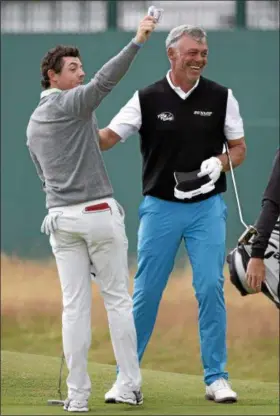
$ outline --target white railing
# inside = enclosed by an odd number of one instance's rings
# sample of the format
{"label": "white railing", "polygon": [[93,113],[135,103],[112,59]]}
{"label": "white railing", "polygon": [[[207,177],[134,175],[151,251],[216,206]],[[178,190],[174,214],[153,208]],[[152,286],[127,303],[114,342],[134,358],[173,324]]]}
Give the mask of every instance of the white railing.
{"label": "white railing", "polygon": [[119,1],[118,26],[124,30],[130,30],[134,29],[137,23],[145,11],[151,4],[164,9],[163,18],[157,30],[169,30],[172,28],[181,24],[190,24],[202,26],[206,29],[213,29],[217,30],[222,29],[228,29],[233,26],[235,13],[235,1],[213,1],[209,0],[203,1],[187,1],[159,1],[133,2]]}
{"label": "white railing", "polygon": [[[54,1],[34,0],[32,1],[1,1],[1,33],[44,33],[57,32],[66,33],[87,33],[107,30],[107,1]],[[236,0],[174,1],[118,1],[117,8],[117,25],[120,30],[131,31],[135,30],[139,21],[151,4],[164,8],[164,16],[157,30],[169,31],[174,26],[186,23],[202,26],[207,30],[232,30],[236,25]],[[279,1],[246,1],[247,29],[255,29],[272,30],[279,29]]]}
{"label": "white railing", "polygon": [[106,17],[106,2],[102,1],[34,1],[1,1],[1,31],[8,33],[41,33],[58,32],[84,33],[102,31],[106,30],[107,26]]}

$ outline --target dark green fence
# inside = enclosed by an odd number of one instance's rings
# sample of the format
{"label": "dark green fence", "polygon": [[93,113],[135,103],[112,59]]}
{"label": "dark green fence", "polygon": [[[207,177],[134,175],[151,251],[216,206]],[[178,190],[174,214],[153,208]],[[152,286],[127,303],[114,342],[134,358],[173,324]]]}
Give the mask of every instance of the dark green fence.
{"label": "dark green fence", "polygon": [[[29,116],[39,100],[40,88],[40,61],[46,50],[59,43],[74,44],[80,48],[88,78],[89,79],[103,63],[119,51],[133,37],[132,33],[114,31],[90,35],[2,35],[1,56],[1,135],[2,139],[1,160],[1,235],[3,252],[32,258],[49,256],[50,252],[47,237],[40,233],[40,224],[46,212],[44,194],[27,150],[25,133]],[[231,88],[239,101],[244,120],[248,150],[248,157],[244,164],[235,171],[245,220],[250,223],[254,221],[259,210],[261,197],[270,172],[272,160],[279,142],[279,34],[276,32],[240,31],[215,32],[209,33],[209,64],[205,72],[206,76]],[[138,205],[141,199],[141,164],[138,137],[134,136],[105,154],[106,163],[115,191],[115,196],[126,208],[126,222],[130,254],[135,255],[138,220]],[[165,74],[169,66],[165,51],[164,42],[167,33],[155,33],[140,52],[127,75],[104,101],[97,112],[100,127],[106,126],[118,110],[131,96],[135,90],[155,81]],[[239,221],[230,178],[228,174],[229,189],[225,197],[229,207],[228,230],[228,247],[232,247],[243,228]]]}

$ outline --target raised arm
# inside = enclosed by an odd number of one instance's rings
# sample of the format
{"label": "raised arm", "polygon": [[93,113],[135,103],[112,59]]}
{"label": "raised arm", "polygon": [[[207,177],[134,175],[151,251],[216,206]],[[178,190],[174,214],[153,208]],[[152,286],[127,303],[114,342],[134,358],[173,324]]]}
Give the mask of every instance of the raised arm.
{"label": "raised arm", "polygon": [[90,117],[93,110],[97,108],[100,103],[113,88],[122,78],[126,73],[140,48],[148,39],[151,33],[155,28],[155,19],[150,16],[146,16],[140,23],[135,37],[120,53],[111,59],[98,71],[94,77],[88,84],[64,91],[59,96],[60,104],[66,111],[76,116],[86,118]]}

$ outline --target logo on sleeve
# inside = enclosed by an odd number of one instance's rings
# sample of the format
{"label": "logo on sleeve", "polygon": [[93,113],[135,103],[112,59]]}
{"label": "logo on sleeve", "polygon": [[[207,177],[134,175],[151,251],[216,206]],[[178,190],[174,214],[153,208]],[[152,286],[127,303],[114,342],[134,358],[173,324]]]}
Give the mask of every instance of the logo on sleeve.
{"label": "logo on sleeve", "polygon": [[172,113],[168,112],[164,112],[159,114],[158,113],[157,118],[163,121],[173,121],[174,119],[174,115]]}

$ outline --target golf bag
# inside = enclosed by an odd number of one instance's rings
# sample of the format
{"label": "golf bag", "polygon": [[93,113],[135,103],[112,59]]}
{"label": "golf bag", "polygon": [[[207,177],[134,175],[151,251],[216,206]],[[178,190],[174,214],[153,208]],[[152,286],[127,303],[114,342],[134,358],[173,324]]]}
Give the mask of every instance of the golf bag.
{"label": "golf bag", "polygon": [[[251,257],[252,245],[256,231],[253,227],[249,227],[239,239],[237,247],[230,252],[227,257],[227,261],[229,265],[230,279],[234,286],[238,289],[242,296],[256,293],[253,289],[249,287],[246,281],[246,271],[248,263]],[[265,294],[270,300],[274,302],[276,306],[280,309],[280,302],[279,300],[280,296],[279,273],[279,240],[280,218],[279,217],[271,235],[265,255],[264,260],[266,275],[264,282],[262,283],[261,292]]]}

